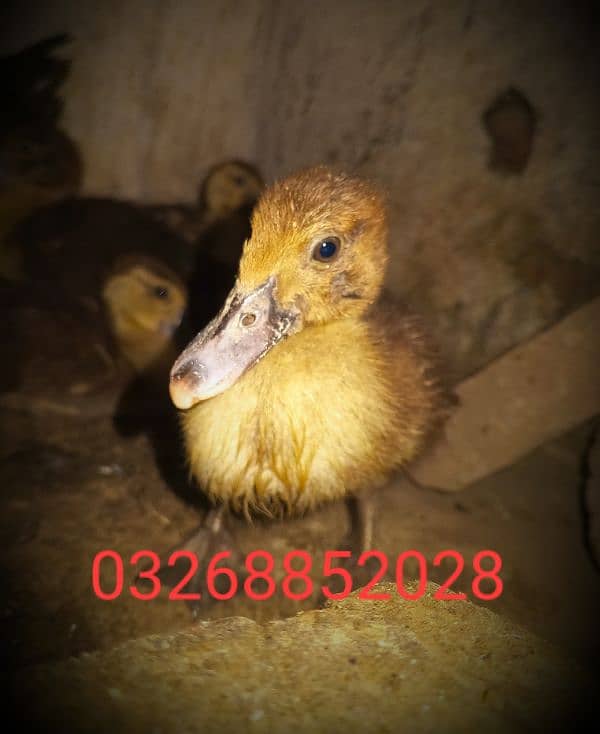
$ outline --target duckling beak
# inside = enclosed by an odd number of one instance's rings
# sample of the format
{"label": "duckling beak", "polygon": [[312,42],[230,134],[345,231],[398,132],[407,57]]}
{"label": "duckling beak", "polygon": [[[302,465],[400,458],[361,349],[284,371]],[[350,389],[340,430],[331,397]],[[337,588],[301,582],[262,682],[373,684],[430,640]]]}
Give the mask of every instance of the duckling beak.
{"label": "duckling beak", "polygon": [[170,337],[174,334],[181,324],[183,319],[184,312],[183,310],[174,316],[173,319],[166,321],[161,321],[158,328],[159,332],[165,336]]}
{"label": "duckling beak", "polygon": [[240,294],[235,287],[228,297],[220,313],[203,331],[199,333],[180,355],[173,366],[170,378],[170,393],[172,401],[178,409],[186,410],[203,400],[216,396],[229,388],[283,338],[290,334],[299,321],[299,311],[282,308],[275,297],[276,279],[271,276],[266,282],[248,294]]}

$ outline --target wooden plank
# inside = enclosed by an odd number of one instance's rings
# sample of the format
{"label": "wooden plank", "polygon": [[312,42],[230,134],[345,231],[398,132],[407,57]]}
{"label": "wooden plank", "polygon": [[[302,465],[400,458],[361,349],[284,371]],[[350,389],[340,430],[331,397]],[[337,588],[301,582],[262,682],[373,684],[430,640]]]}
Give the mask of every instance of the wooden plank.
{"label": "wooden plank", "polygon": [[411,474],[421,483],[453,491],[463,489],[478,480],[510,464],[547,441],[557,437],[600,412],[600,298],[596,298],[528,342],[515,348],[460,384],[456,391],[461,403],[446,425],[445,434],[411,470]]}

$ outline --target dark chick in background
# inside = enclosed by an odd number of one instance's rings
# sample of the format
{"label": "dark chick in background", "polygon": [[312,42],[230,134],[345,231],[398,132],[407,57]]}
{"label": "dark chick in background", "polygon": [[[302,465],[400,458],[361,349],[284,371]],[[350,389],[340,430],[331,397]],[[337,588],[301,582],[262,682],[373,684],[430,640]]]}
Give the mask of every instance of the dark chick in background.
{"label": "dark chick in background", "polygon": [[63,104],[59,92],[70,70],[70,61],[53,55],[71,40],[65,35],[57,35],[39,42],[15,54],[0,58],[0,95],[11,102],[3,110],[0,120],[0,275],[6,278],[17,279],[22,275],[19,249],[12,240],[13,230],[18,223],[37,208],[76,193],[80,188],[82,176],[82,162],[76,145],[60,127]]}
{"label": "dark chick in background", "polygon": [[0,285],[3,314],[1,330],[5,354],[2,370],[2,401],[15,407],[77,415],[111,414],[122,388],[137,375],[152,375],[163,384],[176,349],[174,335],[181,322],[187,302],[187,292],[182,280],[156,259],[134,255],[117,261],[104,278],[99,292],[88,292],[82,300],[70,297],[56,287],[43,288],[43,284],[13,284],[5,282]]}

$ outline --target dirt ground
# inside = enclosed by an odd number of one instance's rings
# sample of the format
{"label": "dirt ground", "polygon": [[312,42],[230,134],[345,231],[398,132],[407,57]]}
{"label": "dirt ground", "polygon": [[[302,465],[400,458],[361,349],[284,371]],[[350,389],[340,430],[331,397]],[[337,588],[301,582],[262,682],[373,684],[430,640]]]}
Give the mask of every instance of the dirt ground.
{"label": "dirt ground", "polygon": [[[177,495],[161,477],[150,442],[144,435],[125,439],[116,432],[109,418],[82,418],[4,410],[1,420],[2,586],[3,643],[5,664],[12,670],[38,662],[58,660],[148,634],[182,629],[197,622],[185,602],[169,601],[165,592],[151,602],[132,598],[126,589],[134,575],[128,559],[140,548],[163,553],[192,531],[206,509]],[[503,594],[494,602],[480,602],[553,643],[591,669],[600,651],[597,630],[600,607],[598,576],[583,547],[580,496],[580,461],[590,427],[586,425],[536,451],[513,466],[460,493],[445,494],[416,489],[401,478],[378,494],[374,547],[386,553],[391,566],[400,551],[418,549],[427,557],[431,580],[441,583],[451,574],[452,564],[433,569],[431,561],[440,550],[455,549],[465,558],[465,570],[453,587],[471,597],[472,559],[480,549],[495,549],[502,558]],[[318,565],[323,550],[338,548],[349,526],[346,505],[333,504],[303,518],[280,521],[231,519],[231,533],[244,554],[259,548],[272,552],[279,570],[284,553],[293,549],[309,550]],[[260,620],[283,617],[319,604],[315,595],[304,603],[287,601],[279,590],[269,601],[252,601],[241,595],[225,602],[203,602],[195,617],[202,619],[240,615]],[[119,599],[100,601],[92,590],[92,564],[95,554],[104,549],[118,550],[125,562],[125,588]],[[102,576],[103,588],[111,589],[110,561],[105,563]]]}

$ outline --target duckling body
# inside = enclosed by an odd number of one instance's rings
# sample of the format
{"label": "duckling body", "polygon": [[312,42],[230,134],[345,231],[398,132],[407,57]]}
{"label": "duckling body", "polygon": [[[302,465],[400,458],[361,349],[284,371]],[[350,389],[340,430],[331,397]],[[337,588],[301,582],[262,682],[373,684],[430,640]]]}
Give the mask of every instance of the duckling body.
{"label": "duckling body", "polygon": [[[0,286],[0,297],[3,315],[0,332],[3,354],[0,376],[0,391],[3,403],[26,410],[32,408],[65,413],[79,413],[82,402],[93,387],[100,393],[114,381],[116,373],[113,367],[113,344],[105,322],[89,310],[80,308],[50,294],[44,294],[20,285],[4,282]],[[106,403],[106,395],[102,393],[102,402]],[[98,406],[89,406],[92,413]]]}
{"label": "duckling body", "polygon": [[89,197],[71,197],[39,210],[22,222],[15,234],[24,255],[24,272],[29,280],[60,287],[63,293],[74,299],[100,293],[104,280],[112,271],[117,261],[124,256],[149,257],[161,262],[177,275],[184,276],[189,265],[188,245],[174,234],[154,221],[139,207],[130,203],[113,199]]}
{"label": "duckling body", "polygon": [[2,284],[0,294],[3,310],[2,331],[4,351],[1,393],[5,402],[22,407],[44,407],[56,412],[97,414],[111,412],[122,389],[137,375],[158,372],[164,383],[168,372],[168,365],[176,351],[174,338],[187,303],[186,290],[182,283],[160,263],[148,258],[133,258],[119,263],[106,279],[101,293],[90,293],[85,300],[71,298],[55,288],[44,288],[38,283],[31,285]]}
{"label": "duckling body", "polygon": [[36,209],[76,193],[81,183],[83,166],[77,146],[59,126],[62,107],[59,89],[68,73],[70,62],[53,56],[54,50],[69,41],[67,35],[59,35],[44,40],[14,55],[0,59],[0,93],[10,103],[3,113],[0,123],[0,275],[17,281],[22,275],[22,253],[12,235],[17,224]]}
{"label": "duckling body", "polygon": [[171,373],[171,396],[182,412],[185,445],[192,473],[202,488],[214,499],[245,511],[257,510],[272,514],[287,510],[303,512],[325,501],[338,499],[383,485],[393,472],[415,458],[445,414],[447,401],[434,364],[415,319],[396,304],[384,303],[381,293],[387,255],[387,229],[382,196],[366,182],[319,167],[298,173],[266,190],[253,213],[251,238],[245,247],[236,284],[220,315],[182,352]]}
{"label": "duckling body", "polygon": [[308,327],[271,351],[247,374],[225,392],[197,406],[183,415],[186,449],[195,478],[214,499],[227,502],[236,509],[257,509],[272,513],[282,509],[304,511],[325,501],[343,498],[362,489],[380,487],[398,467],[416,456],[432,423],[437,393],[423,380],[423,360],[413,351],[409,331],[389,337],[380,330],[379,311],[366,320],[348,320]]}

